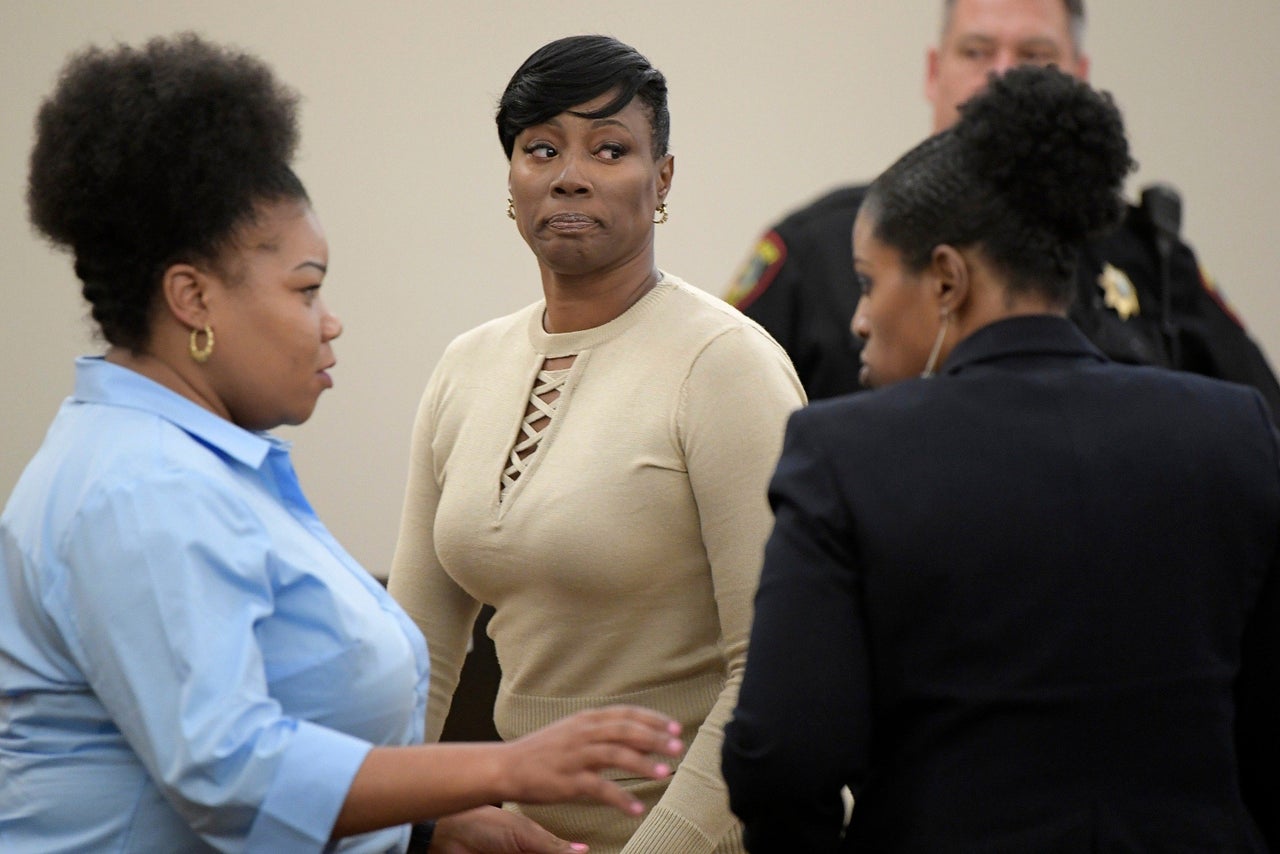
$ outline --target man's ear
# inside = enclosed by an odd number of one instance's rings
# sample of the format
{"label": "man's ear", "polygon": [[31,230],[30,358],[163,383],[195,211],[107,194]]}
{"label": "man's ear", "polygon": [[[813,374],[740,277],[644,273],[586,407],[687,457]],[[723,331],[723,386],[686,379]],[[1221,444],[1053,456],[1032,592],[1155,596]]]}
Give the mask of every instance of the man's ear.
{"label": "man's ear", "polygon": [[964,254],[951,245],[941,243],[932,250],[930,264],[931,278],[935,296],[943,313],[957,314],[969,299],[972,280],[971,270],[967,259]]}
{"label": "man's ear", "polygon": [[937,88],[939,75],[939,55],[938,48],[932,47],[926,51],[926,72],[924,82],[924,92],[927,103],[936,107],[936,101],[939,96]]}
{"label": "man's ear", "polygon": [[163,273],[161,288],[163,307],[184,326],[191,329],[201,329],[208,323],[209,314],[206,296],[207,278],[198,268],[188,263],[178,263],[170,266]]}

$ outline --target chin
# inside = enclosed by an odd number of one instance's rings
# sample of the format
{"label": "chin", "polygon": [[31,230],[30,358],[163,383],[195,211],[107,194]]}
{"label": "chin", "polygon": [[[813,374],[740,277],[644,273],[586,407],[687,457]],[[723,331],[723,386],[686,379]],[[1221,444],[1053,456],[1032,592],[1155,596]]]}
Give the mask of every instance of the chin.
{"label": "chin", "polygon": [[299,412],[288,415],[282,423],[289,426],[297,426],[302,424],[309,420],[316,410],[314,405],[303,412]]}

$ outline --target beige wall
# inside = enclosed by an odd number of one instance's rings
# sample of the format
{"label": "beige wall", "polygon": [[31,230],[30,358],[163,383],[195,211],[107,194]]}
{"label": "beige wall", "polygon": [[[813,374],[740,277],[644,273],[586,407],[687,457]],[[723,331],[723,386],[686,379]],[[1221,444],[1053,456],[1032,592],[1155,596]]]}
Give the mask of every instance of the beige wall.
{"label": "beige wall", "polygon": [[[303,482],[323,519],[372,572],[384,574],[394,546],[410,425],[421,388],[442,349],[453,334],[539,297],[536,268],[505,214],[505,164],[491,122],[493,103],[516,65],[545,40],[576,32],[607,32],[635,45],[669,76],[677,168],[669,222],[658,231],[660,265],[719,294],[761,226],[833,184],[871,177],[929,129],[921,88],[925,46],[937,33],[935,0],[848,0],[844,3],[670,0],[613,4],[567,0],[557,3],[308,0],[0,0],[0,399],[5,403],[0,448],[0,494],[7,495],[71,382],[71,358],[101,349],[90,335],[69,260],[35,239],[26,223],[23,196],[32,118],[66,54],[88,42],[129,41],[189,28],[256,52],[304,94],[300,170],[327,230],[333,255],[326,296],[345,321],[335,384],[308,425],[292,431]],[[1117,93],[1142,168],[1135,182],[1170,179],[1183,190],[1187,233],[1267,351],[1280,358],[1278,209],[1280,116],[1280,4],[1273,0],[1093,0],[1088,41],[1096,83]]]}

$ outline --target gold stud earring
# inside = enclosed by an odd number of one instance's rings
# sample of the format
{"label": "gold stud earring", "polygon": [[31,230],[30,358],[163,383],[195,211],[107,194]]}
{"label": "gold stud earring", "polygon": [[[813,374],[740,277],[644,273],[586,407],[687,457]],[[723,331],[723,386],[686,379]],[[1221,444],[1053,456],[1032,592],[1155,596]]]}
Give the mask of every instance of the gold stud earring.
{"label": "gold stud earring", "polygon": [[665,202],[661,202],[655,212],[656,216],[652,220],[654,224],[661,224],[667,222],[669,217],[668,210]]}
{"label": "gold stud earring", "polygon": [[[202,364],[208,361],[214,349],[214,335],[210,327],[207,323],[202,330],[193,328],[190,333],[189,344],[189,352],[195,362]],[[198,337],[202,332],[207,337],[203,347],[198,346]]]}
{"label": "gold stud earring", "polygon": [[516,217],[513,198],[509,197],[508,200],[507,210],[507,214],[510,219],[515,220]]}

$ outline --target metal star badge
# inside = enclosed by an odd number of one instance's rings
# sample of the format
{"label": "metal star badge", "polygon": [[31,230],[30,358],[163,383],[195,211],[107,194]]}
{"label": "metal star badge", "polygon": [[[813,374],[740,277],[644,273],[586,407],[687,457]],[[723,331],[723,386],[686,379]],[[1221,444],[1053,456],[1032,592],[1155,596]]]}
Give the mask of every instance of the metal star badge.
{"label": "metal star badge", "polygon": [[1121,270],[1107,262],[1098,278],[1098,284],[1104,294],[1104,304],[1114,310],[1123,321],[1132,316],[1140,314],[1140,309],[1137,291],[1129,277]]}

